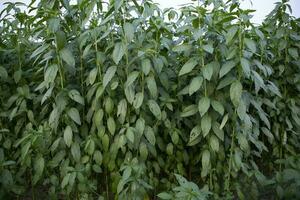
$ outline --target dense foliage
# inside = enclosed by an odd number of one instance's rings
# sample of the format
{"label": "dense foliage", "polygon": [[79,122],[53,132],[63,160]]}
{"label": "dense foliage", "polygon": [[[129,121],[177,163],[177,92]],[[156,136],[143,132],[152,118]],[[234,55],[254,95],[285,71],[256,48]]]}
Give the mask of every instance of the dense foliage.
{"label": "dense foliage", "polygon": [[25,12],[20,10],[21,3],[7,3],[0,17],[0,199],[30,198],[36,199],[196,199],[300,199],[300,73],[300,21],[289,14],[290,7],[286,0],[277,4],[261,25],[256,25],[250,22],[252,10],[241,10],[238,1],[207,0],[198,2],[198,6],[190,5],[184,6],[178,11],[171,9],[162,10],[151,1],[123,0],[78,0],[76,4],[70,4],[68,0],[41,0],[37,6],[33,0]]}

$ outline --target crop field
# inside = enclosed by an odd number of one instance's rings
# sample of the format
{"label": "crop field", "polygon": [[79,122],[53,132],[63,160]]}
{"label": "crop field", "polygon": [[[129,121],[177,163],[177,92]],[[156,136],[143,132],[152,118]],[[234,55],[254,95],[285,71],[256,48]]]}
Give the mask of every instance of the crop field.
{"label": "crop field", "polygon": [[291,16],[291,8],[287,0],[278,3],[261,24],[252,24],[251,19],[254,10],[242,9],[238,0],[202,0],[195,4],[182,6],[178,9],[162,9],[150,0],[79,0],[72,3],[68,0],[32,0],[29,5],[25,5],[7,1],[0,15],[0,199],[35,200],[53,199],[96,200],[233,200],[287,200],[300,199],[300,19]]}

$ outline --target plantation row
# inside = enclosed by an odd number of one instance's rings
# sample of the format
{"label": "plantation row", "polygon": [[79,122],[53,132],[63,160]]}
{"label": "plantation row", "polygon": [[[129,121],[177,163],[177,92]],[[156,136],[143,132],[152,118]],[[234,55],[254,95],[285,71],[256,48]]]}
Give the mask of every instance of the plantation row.
{"label": "plantation row", "polygon": [[290,16],[290,6],[286,0],[277,4],[261,25],[250,23],[251,15],[254,11],[240,9],[238,1],[207,0],[198,2],[197,6],[184,6],[178,11],[171,9],[162,10],[151,1],[123,0],[82,0],[70,5],[69,0],[43,0],[36,6],[33,0],[25,12],[20,10],[21,3],[6,3],[0,19],[0,199],[126,199],[130,200],[161,199],[203,200],[210,199],[300,199],[300,61],[299,57],[300,43],[300,20]]}

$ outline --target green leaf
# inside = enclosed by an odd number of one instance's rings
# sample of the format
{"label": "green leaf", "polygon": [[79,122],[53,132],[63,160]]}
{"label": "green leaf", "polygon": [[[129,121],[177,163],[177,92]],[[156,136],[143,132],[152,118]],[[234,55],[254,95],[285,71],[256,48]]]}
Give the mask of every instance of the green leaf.
{"label": "green leaf", "polygon": [[133,103],[135,96],[135,90],[134,85],[129,85],[131,86],[126,86],[124,90],[126,98],[130,104],[134,104]]}
{"label": "green leaf", "polygon": [[126,22],[124,25],[124,30],[125,36],[127,40],[127,42],[133,41],[132,40],[134,37],[134,26],[130,23]]}
{"label": "green leaf", "polygon": [[209,132],[210,132],[212,124],[212,120],[210,116],[210,115],[207,114],[205,115],[201,118],[201,128],[203,135],[203,137],[206,137]]}
{"label": "green leaf", "polygon": [[223,64],[220,70],[219,74],[219,78],[221,78],[225,75],[233,68],[236,66],[236,62],[232,61],[227,61],[227,62]]}
{"label": "green leaf", "polygon": [[213,74],[213,70],[214,70],[212,65],[210,64],[205,65],[202,69],[203,75],[203,77],[207,80],[211,80],[211,78]]}
{"label": "green leaf", "polygon": [[175,46],[172,50],[175,52],[186,52],[190,50],[191,48],[192,50],[192,46],[189,44],[180,44],[182,45]]}
{"label": "green leaf", "polygon": [[65,175],[62,181],[61,186],[63,189],[68,185],[70,177],[71,174],[69,173],[67,173],[66,176]]}
{"label": "green leaf", "polygon": [[81,125],[81,122],[79,113],[77,109],[75,108],[70,108],[67,112],[68,116],[76,123],[79,125]]}
{"label": "green leaf", "polygon": [[105,88],[114,76],[116,72],[117,68],[117,66],[112,66],[108,68],[105,73],[103,77],[103,87]]}
{"label": "green leaf", "polygon": [[148,100],[148,105],[150,110],[155,117],[159,120],[161,120],[161,111],[159,106],[156,101],[152,100]]}
{"label": "green leaf", "polygon": [[218,138],[214,135],[212,135],[209,140],[209,144],[211,149],[215,152],[218,152],[219,150],[219,142]]}
{"label": "green leaf", "polygon": [[74,142],[71,147],[71,153],[73,157],[76,162],[79,162],[81,157],[81,153],[79,144],[76,142]]}
{"label": "green leaf", "polygon": [[156,140],[154,132],[152,128],[148,126],[146,126],[145,131],[145,136],[149,143],[154,146],[156,142]]}
{"label": "green leaf", "polygon": [[143,103],[144,98],[144,94],[141,92],[139,92],[137,93],[136,94],[133,102],[133,106],[135,109],[139,109]]}
{"label": "green leaf", "polygon": [[189,93],[190,96],[200,89],[200,86],[201,88],[203,82],[203,78],[200,76],[193,78],[190,84],[188,89]]}
{"label": "green leaf", "polygon": [[201,126],[199,125],[196,126],[191,130],[189,138],[188,146],[193,146],[199,142],[201,141],[196,139],[200,138],[198,139],[200,139],[201,130]]}
{"label": "green leaf", "polygon": [[191,72],[198,63],[197,60],[194,59],[196,58],[192,58],[188,60],[184,65],[179,72],[179,76],[181,76]]}
{"label": "green leaf", "polygon": [[139,72],[138,71],[134,71],[129,74],[127,79],[125,83],[125,87],[131,86],[138,77],[139,76]]}
{"label": "green leaf", "polygon": [[114,2],[114,6],[116,13],[122,5],[124,0],[115,0]]}
{"label": "green leaf", "polygon": [[97,149],[94,153],[93,158],[98,165],[101,165],[102,163],[103,158],[102,153],[98,150]]}
{"label": "green leaf", "polygon": [[205,51],[211,54],[213,53],[214,49],[212,44],[206,44],[208,45],[204,45],[203,48]]}
{"label": "green leaf", "polygon": [[218,101],[212,100],[211,103],[212,106],[215,111],[216,111],[221,115],[225,114],[224,113],[224,108],[222,104]]}
{"label": "green leaf", "polygon": [[67,126],[64,131],[64,138],[65,144],[69,147],[71,146],[72,142],[73,134],[72,130],[70,126]]}
{"label": "green leaf", "polygon": [[299,56],[297,48],[290,48],[289,47],[288,52],[295,60],[297,60]]}
{"label": "green leaf", "polygon": [[58,66],[55,64],[53,64],[48,67],[47,68],[44,75],[44,79],[46,83],[46,84],[53,83],[57,75],[58,70]]}
{"label": "green leaf", "polygon": [[208,110],[210,106],[210,99],[207,97],[202,97],[199,101],[198,105],[198,109],[201,116],[203,116]]}
{"label": "green leaf", "polygon": [[252,40],[248,38],[245,38],[244,41],[247,48],[251,50],[251,52],[256,53],[256,43]]}
{"label": "green leaf", "polygon": [[61,58],[62,59],[69,65],[73,67],[75,67],[75,60],[71,52],[68,48],[64,48],[62,49],[61,49],[59,53]]}
{"label": "green leaf", "polygon": [[228,31],[225,36],[226,40],[226,44],[228,45],[232,40],[236,34],[238,30],[238,27],[236,26],[232,26],[234,27],[231,27]]}
{"label": "green leaf", "polygon": [[125,44],[124,44],[120,42],[116,43],[113,51],[112,56],[113,61],[117,64],[119,64],[120,61],[125,53],[126,49],[126,48]]}
{"label": "green leaf", "polygon": [[147,86],[151,96],[153,99],[157,99],[158,93],[156,82],[153,75],[152,74],[150,75],[146,78]]}
{"label": "green leaf", "polygon": [[130,127],[128,127],[126,132],[126,136],[128,140],[132,143],[134,143],[134,128]]}
{"label": "green leaf", "polygon": [[197,113],[198,112],[198,108],[197,105],[193,104],[191,105],[190,105],[184,108],[182,112],[180,113],[180,117],[188,117],[193,115]]}
{"label": "green leaf", "polygon": [[210,152],[208,150],[204,150],[202,154],[202,169],[201,176],[204,177],[205,177],[210,169]]}
{"label": "green leaf", "polygon": [[244,58],[241,58],[241,65],[245,76],[248,78],[250,77],[251,73],[250,63],[248,59]]}
{"label": "green leaf", "polygon": [[8,74],[5,68],[1,66],[0,67],[0,77],[3,81],[3,79],[7,79],[8,75]]}
{"label": "green leaf", "polygon": [[74,90],[70,90],[68,94],[70,98],[76,102],[81,104],[84,105],[84,99],[77,90],[73,89]]}
{"label": "green leaf", "polygon": [[237,80],[231,84],[230,91],[230,97],[232,102],[235,107],[238,107],[241,99],[242,93],[243,88],[241,83],[239,83],[241,82]]}
{"label": "green leaf", "polygon": [[107,121],[107,127],[108,129],[112,136],[113,135],[115,134],[116,126],[114,119],[111,117],[109,117]]}
{"label": "green leaf", "polygon": [[142,69],[143,73],[147,76],[149,73],[152,67],[151,62],[149,59],[143,59],[141,65],[142,63]]}
{"label": "green leaf", "polygon": [[228,114],[226,114],[223,118],[220,126],[219,129],[223,129],[223,128],[225,125],[228,119]]}
{"label": "green leaf", "polygon": [[88,82],[90,85],[94,84],[95,81],[97,76],[98,72],[97,68],[93,68],[90,72],[88,78]]}

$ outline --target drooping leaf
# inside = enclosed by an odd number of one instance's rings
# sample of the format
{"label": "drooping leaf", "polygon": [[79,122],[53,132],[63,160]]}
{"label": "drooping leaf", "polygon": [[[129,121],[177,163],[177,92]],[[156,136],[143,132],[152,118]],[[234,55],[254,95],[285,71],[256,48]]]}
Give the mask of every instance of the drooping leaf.
{"label": "drooping leaf", "polygon": [[76,108],[70,108],[67,112],[68,116],[76,123],[79,125],[81,125],[81,121],[80,117],[79,112]]}
{"label": "drooping leaf", "polygon": [[181,76],[191,72],[197,64],[198,63],[196,59],[195,61],[195,58],[192,58],[188,60],[183,66],[180,70],[179,72],[179,76]]}
{"label": "drooping leaf", "polygon": [[113,60],[116,64],[120,64],[119,63],[125,53],[126,49],[125,43],[124,45],[122,42],[118,42],[117,44],[116,42],[112,55]]}
{"label": "drooping leaf", "polygon": [[112,66],[108,68],[105,73],[103,77],[103,87],[105,88],[114,76],[116,72],[117,68],[117,66]]}
{"label": "drooping leaf", "polygon": [[70,48],[64,48],[62,49],[61,49],[59,53],[62,60],[63,60],[69,65],[73,67],[75,66],[75,61],[74,57],[72,53],[69,49]]}
{"label": "drooping leaf", "polygon": [[241,82],[237,80],[231,84],[230,91],[230,97],[232,102],[235,107],[238,107],[241,100],[242,93],[243,87],[241,83],[239,83]]}
{"label": "drooping leaf", "polygon": [[201,116],[203,116],[208,110],[210,106],[210,99],[207,97],[202,97],[199,101],[198,105],[198,109]]}

